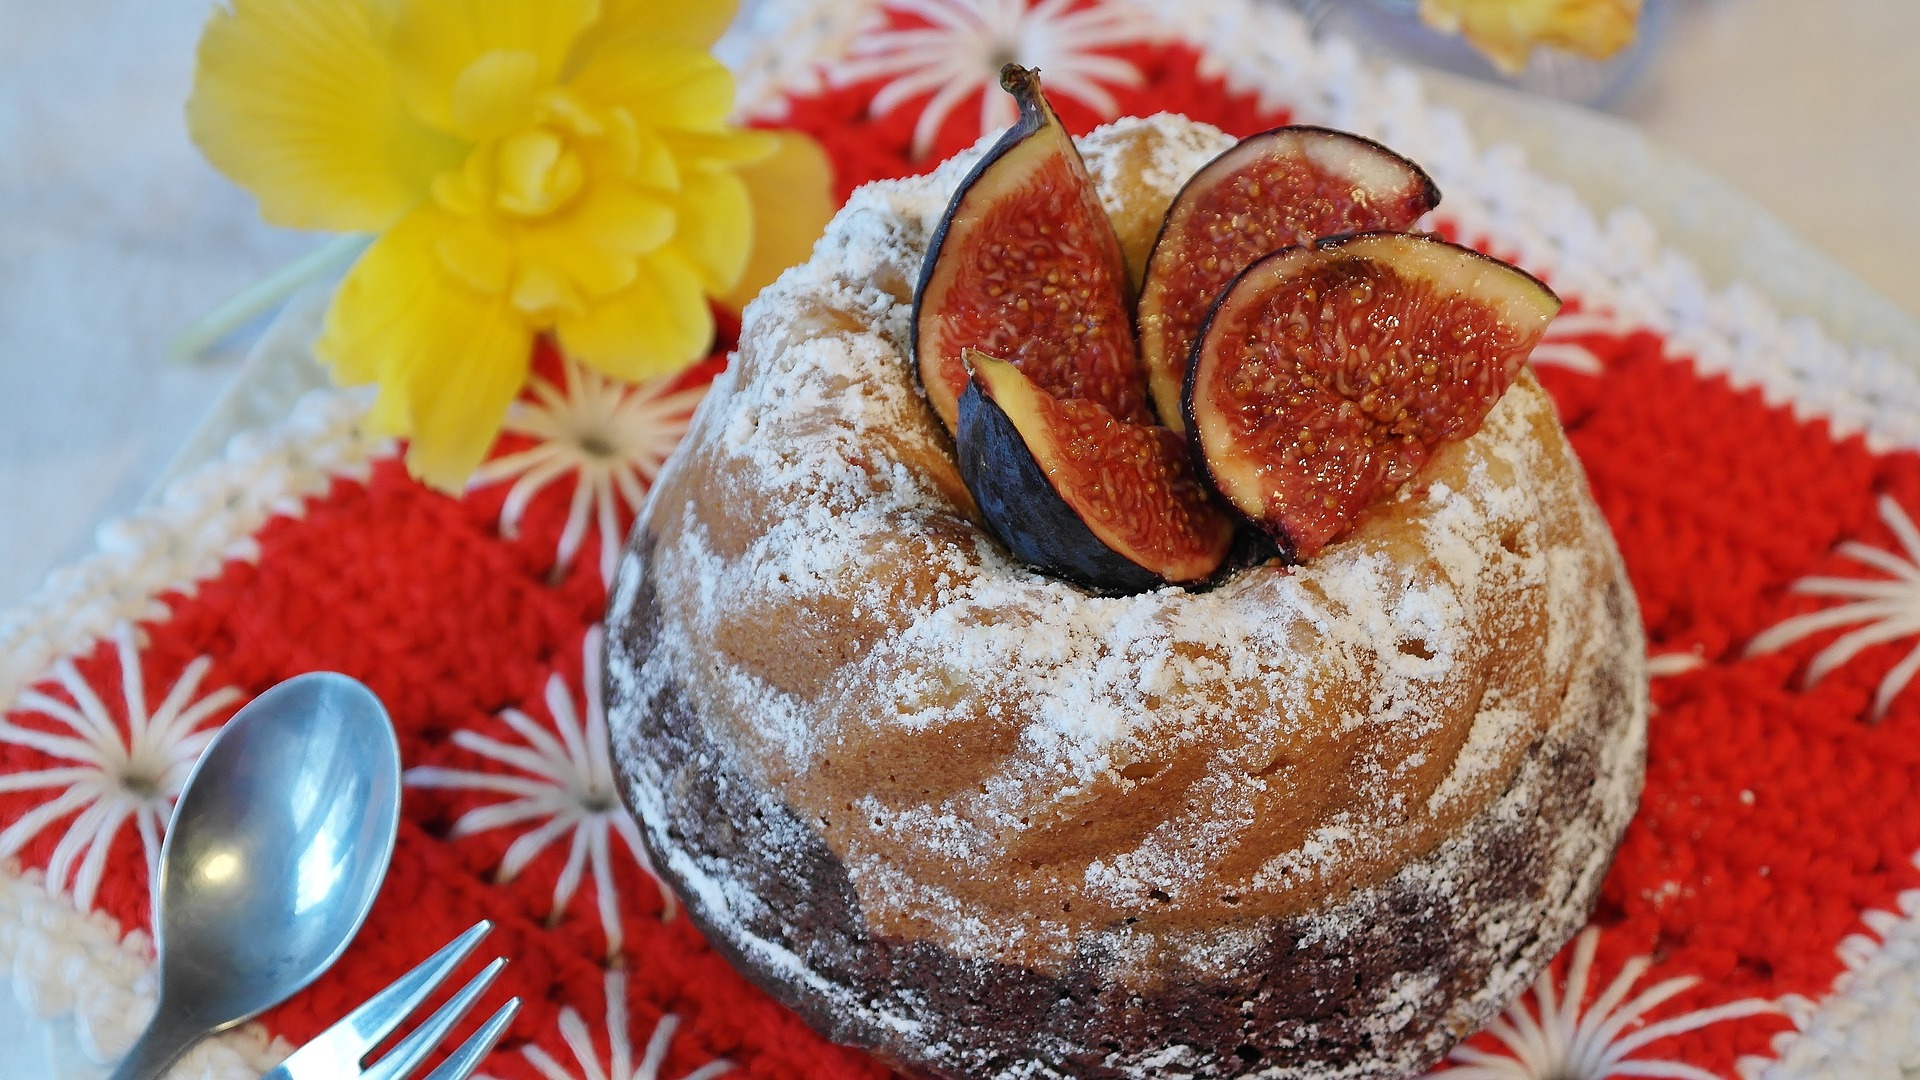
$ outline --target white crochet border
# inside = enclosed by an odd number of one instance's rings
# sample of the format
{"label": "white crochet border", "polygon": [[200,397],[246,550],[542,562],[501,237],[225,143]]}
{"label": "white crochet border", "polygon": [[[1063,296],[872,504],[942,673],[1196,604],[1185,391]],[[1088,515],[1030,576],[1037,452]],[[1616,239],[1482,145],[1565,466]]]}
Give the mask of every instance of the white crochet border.
{"label": "white crochet border", "polygon": [[[273,517],[302,515],[307,499],[324,494],[336,479],[364,480],[375,460],[393,453],[392,441],[370,437],[359,424],[371,399],[361,391],[326,391],[306,396],[285,422],[231,439],[222,459],[194,471],[170,486],[159,503],[99,529],[96,553],[50,576],[33,598],[0,619],[0,711],[11,708],[20,690],[46,676],[57,659],[84,651],[122,621],[163,620],[171,615],[161,595],[173,590],[190,593],[230,560],[258,558],[254,534]],[[150,941],[143,932],[123,933],[117,923],[103,914],[78,911],[69,897],[50,891],[39,871],[20,872],[16,864],[0,874],[0,970],[7,971],[20,1003],[43,1021],[70,1021],[78,1051],[97,1062],[112,1062],[129,1047],[151,1013],[156,992]],[[257,1024],[249,1024],[196,1047],[169,1075],[175,1080],[253,1080],[292,1049]]]}
{"label": "white crochet border", "polygon": [[[1828,421],[1836,437],[1860,433],[1874,449],[1920,448],[1920,372],[1885,353],[1837,343],[1810,319],[1785,320],[1751,287],[1713,291],[1690,259],[1661,245],[1648,219],[1628,209],[1600,221],[1566,187],[1533,173],[1514,147],[1478,148],[1457,111],[1427,104],[1420,81],[1405,70],[1372,71],[1343,40],[1314,42],[1296,15],[1262,0],[1116,0],[1137,7],[1162,33],[1196,46],[1215,75],[1271,104],[1286,103],[1300,120],[1367,133],[1422,162],[1447,194],[1445,213],[1468,237],[1491,242],[1618,320],[1658,331],[1704,373],[1724,373],[1735,385],[1759,387],[1769,401]],[[183,477],[157,504],[101,528],[98,552],[50,578],[32,598],[0,620],[0,702],[10,703],[60,657],[81,652],[121,620],[164,620],[163,592],[192,589],[230,559],[256,557],[252,535],[274,515],[297,515],[336,478],[360,479],[392,446],[360,430],[366,395],[330,390],[310,395],[283,424],[233,439],[224,458]],[[84,1052],[104,1062],[125,1048],[152,1005],[152,965],[147,940],[50,892],[37,872],[0,869],[0,956],[23,1003],[49,1022],[70,1017]],[[1870,912],[1865,921],[1875,936],[1853,934],[1836,948],[1848,967],[1825,1000],[1786,1002],[1797,1029],[1775,1038],[1776,1060],[1745,1058],[1740,1071],[1748,1077],[1901,1076],[1900,1066],[1920,1053],[1920,890],[1899,896],[1900,913]],[[753,116],[777,117],[782,96],[819,88],[822,62],[840,55],[880,0],[764,0],[719,49],[739,75],[743,108]],[[172,1075],[197,1080],[252,1080],[286,1049],[252,1025],[205,1045]]]}

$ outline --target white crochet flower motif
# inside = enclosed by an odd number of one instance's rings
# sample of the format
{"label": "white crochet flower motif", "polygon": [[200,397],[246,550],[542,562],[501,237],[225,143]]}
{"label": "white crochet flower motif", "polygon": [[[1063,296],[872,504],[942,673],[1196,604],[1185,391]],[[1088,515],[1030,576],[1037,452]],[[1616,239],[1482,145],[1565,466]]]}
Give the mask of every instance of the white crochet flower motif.
{"label": "white crochet flower motif", "polygon": [[980,97],[980,130],[985,132],[1009,125],[1018,117],[1014,99],[999,88],[999,71],[1009,61],[1041,70],[1050,94],[1074,99],[1110,119],[1120,110],[1108,87],[1142,85],[1145,77],[1134,64],[1097,50],[1151,40],[1154,27],[1126,5],[1058,0],[889,0],[881,9],[922,19],[929,25],[879,30],[856,39],[849,56],[832,73],[833,82],[844,85],[882,78],[888,80],[872,99],[872,111],[879,116],[924,93],[932,93],[914,127],[912,156],[925,157],[947,117],[970,96]]}
{"label": "white crochet flower motif", "polygon": [[242,696],[231,687],[196,696],[211,662],[205,655],[188,664],[158,706],[150,709],[133,628],[123,621],[110,634],[117,650],[122,682],[121,717],[116,717],[68,659],[57,663],[53,677],[72,699],[71,704],[33,687],[20,693],[16,710],[51,718],[73,734],[56,734],[0,719],[0,742],[32,748],[71,764],[0,776],[0,792],[47,791],[53,795],[0,832],[0,858],[12,858],[44,830],[72,814],[45,868],[48,885],[57,896],[71,883],[73,901],[80,910],[91,910],[105,871],[108,854],[123,825],[131,820],[140,837],[150,883],[154,880],[162,832],[191,768],[218,728],[202,728],[202,724]]}
{"label": "white crochet flower motif", "polygon": [[[523,1056],[547,1080],[661,1080],[660,1072],[680,1020],[673,1014],[664,1014],[653,1030],[638,1062],[634,1063],[624,980],[618,972],[609,971],[605,977],[606,1015],[609,1049],[608,1059],[603,1062],[587,1025],[575,1008],[563,1008],[558,1026],[580,1072],[568,1071],[541,1047],[531,1044],[523,1048]],[[711,1080],[733,1068],[731,1061],[716,1059],[683,1076],[680,1080]]]}
{"label": "white crochet flower motif", "polygon": [[[1910,637],[1920,638],[1920,530],[1892,496],[1881,495],[1878,505],[1880,517],[1894,534],[1905,555],[1853,541],[1844,542],[1835,550],[1843,557],[1889,576],[1884,578],[1805,577],[1794,583],[1791,590],[1816,596],[1843,598],[1850,602],[1789,618],[1754,638],[1747,649],[1749,655],[1774,651],[1815,633],[1844,626],[1858,626],[1817,653],[1806,672],[1805,685],[1810,687],[1869,647]],[[1879,720],[1920,669],[1920,639],[1914,646],[1881,680],[1873,702],[1872,719]]]}
{"label": "white crochet flower motif", "polygon": [[619,522],[621,509],[636,512],[660,466],[687,430],[692,412],[707,389],[698,384],[673,391],[671,376],[629,386],[569,359],[563,359],[561,386],[537,374],[528,381],[534,400],[515,401],[503,430],[535,439],[533,446],[483,462],[471,484],[476,487],[514,480],[501,509],[500,531],[509,538],[516,535],[527,506],[546,486],[571,473],[576,479],[568,516],[557,546],[554,574],[562,574],[579,550],[590,522],[598,528],[601,580],[611,582],[624,538]]}
{"label": "white crochet flower motif", "polygon": [[1573,339],[1583,336],[1602,334],[1618,336],[1630,330],[1612,317],[1602,312],[1564,312],[1551,321],[1542,339],[1533,349],[1529,359],[1534,364],[1556,367],[1587,375],[1600,375],[1605,367],[1591,349]]}
{"label": "white crochet flower motif", "polygon": [[633,858],[657,883],[664,906],[663,918],[671,918],[677,907],[672,893],[659,881],[633,819],[623,808],[614,779],[601,688],[601,631],[595,626],[583,642],[584,722],[575,706],[574,692],[556,672],[545,685],[545,704],[554,724],[551,731],[515,708],[499,714],[521,741],[515,744],[465,730],[453,732],[452,742],[473,753],[518,771],[515,775],[422,765],[406,772],[407,782],[417,787],[495,792],[511,798],[469,811],[455,821],[450,835],[458,837],[498,828],[519,827],[527,829],[508,846],[496,875],[501,882],[512,881],[543,851],[570,834],[567,860],[554,886],[552,917],[560,916],[588,873],[594,878],[596,903],[611,955],[618,952],[623,942],[619,892],[613,877],[613,837],[617,835]]}
{"label": "white crochet flower motif", "polygon": [[1780,1011],[1772,1001],[1746,999],[1684,1013],[1627,1030],[1666,1001],[1699,983],[1698,977],[1678,976],[1654,984],[1628,1000],[1628,995],[1652,962],[1645,956],[1630,959],[1587,1009],[1581,1010],[1599,939],[1599,930],[1590,926],[1577,938],[1563,990],[1557,992],[1549,970],[1541,973],[1531,988],[1536,1007],[1530,1010],[1524,997],[1486,1028],[1511,1054],[1497,1055],[1466,1044],[1455,1048],[1449,1058],[1460,1066],[1431,1076],[1454,1080],[1604,1080],[1611,1077],[1656,1077],[1674,1080],[1719,1080],[1706,1069],[1676,1061],[1630,1056],[1658,1040],[1728,1020]]}
{"label": "white crochet flower motif", "polygon": [[1646,660],[1647,675],[1652,678],[1664,678],[1686,673],[1707,666],[1707,660],[1698,653],[1690,651],[1681,651],[1649,655]]}

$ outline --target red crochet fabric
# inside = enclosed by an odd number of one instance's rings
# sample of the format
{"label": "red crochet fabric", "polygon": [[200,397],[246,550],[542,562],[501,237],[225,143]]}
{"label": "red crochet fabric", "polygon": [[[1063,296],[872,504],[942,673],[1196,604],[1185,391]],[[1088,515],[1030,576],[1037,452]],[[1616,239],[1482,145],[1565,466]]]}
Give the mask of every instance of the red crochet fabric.
{"label": "red crochet fabric", "polygon": [[[1651,332],[1591,329],[1557,338],[1592,361],[1540,367],[1632,573],[1655,657],[1685,656],[1657,668],[1646,793],[1603,891],[1590,999],[1633,957],[1652,958],[1646,981],[1689,975],[1700,979],[1653,1018],[1751,998],[1824,997],[1842,967],[1834,949],[1869,910],[1920,884],[1911,856],[1920,846],[1920,684],[1897,695],[1876,721],[1875,690],[1915,644],[1911,637],[1871,645],[1808,686],[1809,662],[1847,629],[1832,627],[1750,656],[1756,635],[1837,601],[1790,587],[1806,577],[1873,577],[1841,544],[1902,551],[1886,502],[1920,517],[1920,456],[1880,453],[1696,369]],[[341,480],[300,515],[279,517],[257,532],[258,558],[232,561],[198,588],[161,597],[168,616],[141,625],[135,643],[147,701],[157,703],[198,657],[210,658],[199,693],[230,686],[247,697],[300,672],[329,668],[362,677],[392,710],[408,766],[522,775],[474,746],[526,744],[507,712],[557,731],[549,682],[583,715],[583,646],[606,601],[591,524],[576,558],[555,568],[576,482],[563,474],[531,497],[511,536],[500,525],[512,485],[502,480],[455,499],[422,488],[388,459],[364,482]],[[718,1056],[753,1078],[881,1075],[862,1054],[828,1045],[715,957],[615,836],[607,865],[619,900],[617,950],[598,911],[599,875],[587,873],[560,911],[552,905],[571,850],[565,834],[503,881],[513,844],[541,821],[459,831],[462,816],[508,799],[502,792],[416,784],[407,789],[401,838],[388,883],[361,938],[333,971],[264,1021],[293,1042],[308,1038],[460,929],[485,916],[500,927],[487,947],[513,959],[489,1001],[517,993],[526,1005],[484,1072],[501,1080],[535,1080],[539,1054],[584,1077],[561,1017],[578,1013],[604,1061],[612,1025],[623,1025],[636,1061],[664,1015],[679,1017],[660,1077],[677,1080]],[[838,164],[841,193],[868,179],[913,172],[978,137],[972,110],[958,109],[926,160],[908,155],[914,109],[870,116],[873,85],[854,85],[793,102],[789,123],[818,137]],[[1114,89],[1121,113],[1179,111],[1243,134],[1287,120],[1199,72],[1199,56],[1182,45],[1117,49],[1146,75],[1146,87]],[[1728,1075],[1739,1055],[1764,1054],[1783,1017],[1736,1016],[1654,1042],[1646,1053]],[[149,926],[147,883],[140,838],[131,826],[115,834],[94,906],[130,930]],[[105,640],[77,659],[75,671],[112,712],[122,697],[119,650]],[[0,741],[0,772],[58,769],[70,763],[45,747]],[[72,814],[49,820],[17,856],[24,867],[47,868]],[[0,792],[0,824],[18,823],[55,794],[39,789]],[[71,735],[55,716],[23,706],[6,717],[17,729]],[[722,341],[714,359],[659,395],[712,378],[729,343]],[[78,704],[72,689],[51,676],[36,687],[51,700]],[[1081,130],[1102,118],[1066,99],[1059,112]],[[536,444],[524,433],[503,439],[496,458]],[[547,353],[538,369],[558,381],[562,365]],[[624,989],[625,1016],[609,1006],[613,986]]]}

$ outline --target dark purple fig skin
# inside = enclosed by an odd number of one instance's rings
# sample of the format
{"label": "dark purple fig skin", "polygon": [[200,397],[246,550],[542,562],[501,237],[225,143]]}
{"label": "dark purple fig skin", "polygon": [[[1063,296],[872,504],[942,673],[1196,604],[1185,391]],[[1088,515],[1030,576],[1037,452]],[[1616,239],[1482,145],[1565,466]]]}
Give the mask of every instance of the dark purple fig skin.
{"label": "dark purple fig skin", "polygon": [[[1209,490],[1216,505],[1222,506],[1236,523],[1234,547],[1227,562],[1230,567],[1246,567],[1275,559],[1284,566],[1296,566],[1300,563],[1293,544],[1284,532],[1270,532],[1264,524],[1247,516],[1234,502],[1221,494],[1205,452],[1193,408],[1193,399],[1200,348],[1220,306],[1241,278],[1255,267],[1249,266],[1236,275],[1209,304],[1208,310],[1201,322],[1182,382],[1179,413],[1187,443],[1189,461],[1194,473]],[[1265,258],[1276,258],[1292,248],[1283,248]]]}
{"label": "dark purple fig skin", "polygon": [[1057,492],[1006,412],[970,380],[959,401],[956,447],[960,472],[992,534],[1017,558],[1041,570],[1104,594],[1123,595],[1148,591],[1166,583],[1160,577],[1106,546]]}
{"label": "dark purple fig skin", "polygon": [[[944,388],[938,396],[928,384],[927,364],[939,362],[929,338],[935,334],[923,324],[923,303],[933,286],[955,221],[978,183],[1006,157],[1048,127],[1058,128],[1067,153],[1073,156],[1078,169],[1085,171],[1077,148],[1065,132],[1044,93],[1037,71],[1010,62],[1001,69],[1000,86],[1019,101],[1018,120],[993,144],[959,184],[931,238],[913,290],[908,340],[909,362],[917,386],[946,424],[946,408],[957,408],[957,399],[948,404]],[[1118,272],[1115,283],[1120,291],[1118,313],[1123,321],[1130,366],[1123,378],[1137,385],[1131,396],[1137,398],[1132,409],[1113,399],[1113,393],[1080,393],[1052,383],[1033,369],[1026,373],[1060,396],[1086,396],[1099,400],[1124,421],[1151,422],[1144,371],[1140,369],[1131,323],[1134,300],[1120,244],[1104,211],[1098,214],[1099,244],[1107,255],[1107,262]],[[968,344],[993,353],[993,345],[983,340]],[[1005,358],[1021,364],[1017,358],[1008,354]]]}
{"label": "dark purple fig skin", "polygon": [[[1181,404],[1190,461],[1197,477],[1212,490],[1216,502],[1239,522],[1234,559],[1258,552],[1257,540],[1244,545],[1239,541],[1251,534],[1265,538],[1274,554],[1289,566],[1302,562],[1295,539],[1284,530],[1250,516],[1224,493],[1213,463],[1205,452],[1200,421],[1195,409],[1196,382],[1203,352],[1217,317],[1244,280],[1262,271],[1267,264],[1303,249],[1335,253],[1348,245],[1377,238],[1403,238],[1410,241],[1435,244],[1515,275],[1515,280],[1528,283],[1556,310],[1561,302],[1552,289],[1528,272],[1484,253],[1445,240],[1433,234],[1381,230],[1329,236],[1308,245],[1297,245],[1276,251],[1240,271],[1212,301],[1200,325],[1182,383]],[[1316,554],[1322,545],[1315,545],[1308,555]]]}
{"label": "dark purple fig skin", "polygon": [[[1225,508],[1236,522],[1233,544],[1220,570],[1215,576],[1215,581],[1223,581],[1239,570],[1276,563],[1287,567],[1297,564],[1288,548],[1260,529],[1252,525],[1229,504],[1216,496],[1217,504]],[[1204,483],[1211,480],[1200,472]]]}
{"label": "dark purple fig skin", "polygon": [[[1442,200],[1440,190],[1426,171],[1413,161],[1377,141],[1358,134],[1314,125],[1285,125],[1248,136],[1201,167],[1181,186],[1167,212],[1148,255],[1136,309],[1143,373],[1147,379],[1154,407],[1162,422],[1181,432],[1186,419],[1179,400],[1167,400],[1168,393],[1179,394],[1180,386],[1162,388],[1162,374],[1149,347],[1154,335],[1150,326],[1152,299],[1161,285],[1163,249],[1171,246],[1169,231],[1193,203],[1218,186],[1223,177],[1262,157],[1276,140],[1284,138],[1317,138],[1350,145],[1402,166],[1411,185],[1404,189],[1407,227],[1422,214],[1433,209]],[[1218,283],[1209,302],[1223,292],[1246,266],[1269,252],[1261,250],[1242,264],[1238,253],[1229,248],[1218,253],[1234,271]],[[1187,354],[1167,356],[1168,373],[1183,372],[1190,359],[1190,348]],[[1384,220],[1384,211],[1394,203],[1377,204],[1383,218],[1365,227],[1375,230],[1401,227]],[[1370,192],[1378,197],[1393,194],[1391,189]],[[1273,246],[1272,251],[1299,242],[1290,241]],[[1346,234],[1356,227],[1350,225],[1332,235]],[[1296,207],[1270,207],[1276,214]],[[1197,325],[1192,345],[1199,341]]]}
{"label": "dark purple fig skin", "polygon": [[[1052,121],[1052,112],[1046,107],[1044,97],[1037,93],[1037,74],[1009,63],[1001,71],[1002,88],[1011,94],[1017,81],[1035,78],[1036,91],[1032,96],[1033,105],[1029,106],[1026,98],[1015,122],[986,152],[957,187],[954,202],[1002,157]],[[932,277],[951,225],[953,206],[949,205],[929,243],[915,286],[909,341],[917,351],[920,339],[920,316],[918,300]],[[913,368],[918,378],[919,368],[917,362]]]}

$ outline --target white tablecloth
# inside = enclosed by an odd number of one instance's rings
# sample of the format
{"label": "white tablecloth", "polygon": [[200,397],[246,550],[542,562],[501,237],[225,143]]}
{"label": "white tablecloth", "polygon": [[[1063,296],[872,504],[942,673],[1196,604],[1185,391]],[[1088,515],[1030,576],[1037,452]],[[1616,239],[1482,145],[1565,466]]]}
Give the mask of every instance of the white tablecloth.
{"label": "white tablecloth", "polygon": [[252,201],[204,164],[185,136],[182,111],[206,0],[0,0],[0,606],[18,601],[54,565],[89,551],[96,524],[135,505],[227,381],[236,363],[231,350],[199,365],[173,364],[163,359],[167,339],[198,314],[315,244],[316,239],[260,226]]}

